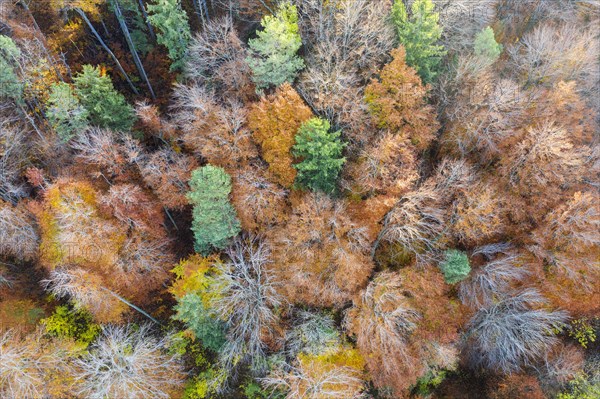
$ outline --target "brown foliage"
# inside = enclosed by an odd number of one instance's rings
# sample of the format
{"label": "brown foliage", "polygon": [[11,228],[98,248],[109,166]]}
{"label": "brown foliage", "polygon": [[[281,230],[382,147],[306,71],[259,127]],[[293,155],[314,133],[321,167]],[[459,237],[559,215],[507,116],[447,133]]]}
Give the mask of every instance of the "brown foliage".
{"label": "brown foliage", "polygon": [[221,6],[222,8],[241,15],[245,21],[259,22],[261,18],[272,13],[277,7],[277,2],[274,0],[215,0],[215,3]]}
{"label": "brown foliage", "polygon": [[113,277],[114,281],[109,285],[122,292],[127,293],[130,298],[134,300],[143,300],[147,296],[152,294],[151,291],[159,288],[164,281],[168,279],[168,271],[172,266],[174,260],[172,255],[168,249],[169,242],[162,239],[157,239],[149,238],[138,232],[134,232],[126,239],[120,249],[118,259],[113,267],[114,271]]}
{"label": "brown foliage", "polygon": [[367,193],[387,195],[398,197],[410,190],[419,176],[416,166],[417,158],[414,147],[405,136],[388,132],[379,138],[376,143],[367,147],[360,155],[357,161],[350,164],[347,171],[349,178],[344,182],[349,189],[360,194]]}
{"label": "brown foliage", "polygon": [[161,138],[170,139],[176,137],[176,127],[171,123],[161,118],[160,111],[156,105],[151,105],[146,102],[137,102],[135,109],[136,115],[137,115],[143,126],[147,128],[151,134],[159,136]]}
{"label": "brown foliage", "polygon": [[162,207],[151,199],[149,195],[136,185],[130,184],[118,184],[110,187],[109,191],[100,197],[99,201],[101,209],[111,214],[120,221],[134,228],[157,238],[166,236],[162,225],[163,217]]}
{"label": "brown foliage", "polygon": [[302,303],[319,306],[341,306],[365,285],[373,267],[369,254],[370,246],[365,229],[357,225],[347,216],[345,206],[340,202],[336,202],[323,194],[306,194],[293,203],[293,210],[286,225],[280,228],[270,231],[274,245],[274,267],[282,276],[281,280],[289,282],[284,286],[285,294],[292,303]]}
{"label": "brown foliage", "polygon": [[569,136],[576,145],[587,140],[594,125],[584,103],[578,95],[575,82],[559,82],[548,88],[536,87],[525,89],[512,80],[500,79],[488,68],[480,72],[465,71],[458,92],[445,112],[448,124],[441,141],[445,151],[466,155],[483,164],[488,164],[503,157],[511,152],[516,144],[526,136],[528,127],[545,125],[550,121],[557,121],[569,130]]}
{"label": "brown foliage", "polygon": [[50,272],[47,279],[41,281],[42,286],[58,298],[66,298],[71,300],[76,308],[83,308],[92,314],[95,320],[101,323],[118,323],[123,321],[123,314],[128,310],[126,305],[109,292],[106,287],[111,283],[111,278],[109,277],[79,268],[72,265],[67,265],[69,266],[56,268]]}
{"label": "brown foliage", "polygon": [[357,346],[365,358],[374,383],[379,388],[392,389],[394,398],[408,397],[408,388],[429,370],[455,368],[458,360],[458,353],[454,346],[462,318],[460,305],[448,301],[447,294],[448,289],[440,273],[433,269],[418,270],[414,268],[405,268],[400,273],[384,272],[378,274],[355,301],[354,307],[348,312],[346,321],[348,330],[357,337]]}
{"label": "brown foliage", "polygon": [[229,16],[217,19],[211,19],[195,37],[192,41],[188,50],[185,72],[186,77],[216,88],[217,93],[224,99],[233,97],[243,101],[256,97],[254,85],[250,78],[251,72],[246,62],[247,52],[234,26],[233,21]]}
{"label": "brown foliage", "polygon": [[600,271],[598,267],[598,260],[600,256],[600,240],[598,232],[600,225],[600,217],[597,194],[592,192],[576,192],[570,200],[547,215],[542,226],[535,230],[531,236],[536,243],[529,248],[542,263],[538,265],[541,275],[546,277],[542,289],[547,292],[548,297],[555,302],[577,314],[584,309],[591,311],[590,304],[598,304],[593,298],[600,297],[596,288],[600,281]]}
{"label": "brown foliage", "polygon": [[252,130],[254,139],[261,145],[263,158],[269,163],[269,170],[276,182],[286,187],[290,187],[296,177],[296,170],[292,167],[293,159],[290,150],[295,142],[295,136],[300,125],[313,116],[312,112],[293,88],[287,83],[279,87],[274,94],[261,98],[260,102],[253,105],[248,115],[248,126]]}
{"label": "brown foliage", "polygon": [[125,229],[113,220],[106,218],[99,213],[97,203],[98,192],[87,182],[64,179],[59,179],[44,192],[43,209],[38,216],[38,221],[41,231],[40,264],[51,271],[59,265],[71,263],[85,264],[102,269],[109,267],[116,260],[119,245],[125,233]]}
{"label": "brown foliage", "polygon": [[[393,386],[395,396],[400,397],[406,390],[423,372],[423,365],[417,362],[411,350],[408,338],[416,328],[421,316],[409,303],[407,297],[402,291],[402,280],[401,275],[385,272],[377,275],[369,284],[347,316],[348,330],[357,337],[357,345],[367,362],[367,367],[376,386],[381,388]],[[412,363],[412,367],[406,366]]]}
{"label": "brown foliage", "polygon": [[581,168],[584,163],[585,150],[575,148],[570,138],[571,134],[566,129],[553,123],[544,123],[546,124],[529,127],[526,134],[511,152],[503,159],[500,172],[521,195],[528,196],[536,196],[541,200],[548,196],[552,197],[552,191],[560,191],[561,185],[577,183],[581,176]]}
{"label": "brown foliage", "polygon": [[583,348],[578,344],[570,343],[572,344],[561,344],[546,357],[541,365],[536,370],[543,387],[547,391],[556,392],[562,388],[569,381],[577,377],[585,368],[585,353]]}
{"label": "brown foliage", "polygon": [[414,257],[419,265],[438,260],[438,256],[448,240],[450,213],[452,202],[456,200],[458,195],[472,185],[476,175],[470,165],[463,160],[453,160],[446,158],[441,161],[434,174],[416,189],[404,195],[393,207],[383,220],[384,225],[379,235],[379,239],[383,244],[387,243],[392,244],[392,249],[400,259],[404,259],[408,263]]}
{"label": "brown foliage", "polygon": [[231,100],[224,104],[218,103],[213,93],[209,91],[199,84],[194,84],[190,86],[178,85],[175,90],[175,108],[177,112],[174,117],[178,125],[183,132],[183,141],[196,155],[205,157],[211,164],[218,165],[230,170],[242,167],[248,159],[257,155],[257,150],[245,125],[247,112],[239,102]]}
{"label": "brown foliage", "polygon": [[489,388],[490,399],[520,399],[524,398],[531,399],[544,399],[548,397],[543,392],[539,385],[539,381],[534,377],[526,374],[511,374],[504,377],[495,385]]}
{"label": "brown foliage", "polygon": [[444,282],[443,276],[436,267],[417,268],[410,267],[400,270],[403,281],[403,292],[410,297],[411,306],[423,316],[415,332],[415,343],[434,341],[441,345],[454,344],[459,338],[458,332],[461,325],[464,321],[463,313],[464,309],[458,301],[449,299],[450,286]]}
{"label": "brown foliage", "polygon": [[194,158],[169,148],[163,148],[144,159],[140,166],[140,170],[143,180],[153,191],[158,197],[163,205],[168,208],[175,209],[181,209],[188,204],[186,195],[189,190],[188,185],[192,170],[197,167],[197,163]]}
{"label": "brown foliage", "polygon": [[[20,299],[9,297],[10,293],[6,296],[2,295],[3,299],[0,302],[0,320],[2,320],[0,327],[0,331],[12,329],[21,332],[29,332],[34,331],[41,318],[45,316],[44,310],[36,303],[29,299]],[[14,286],[11,284],[8,288],[12,290],[14,296]],[[2,288],[0,285],[0,294],[2,294]]]}
{"label": "brown foliage", "polygon": [[382,69],[378,80],[373,79],[371,83],[365,88],[365,99],[379,127],[388,129],[409,138],[414,145],[421,150],[425,149],[435,137],[435,134],[439,128],[434,107],[427,105],[426,98],[429,87],[423,85],[415,70],[407,65],[405,61],[405,51],[402,46],[392,51],[393,60]]}
{"label": "brown foliage", "polygon": [[287,192],[276,184],[268,180],[266,176],[267,172],[266,168],[259,166],[249,165],[246,169],[233,177],[232,202],[235,207],[243,228],[246,230],[268,230],[272,227],[283,223],[287,218],[286,212],[288,211],[286,202]]}
{"label": "brown foliage", "polygon": [[[88,183],[63,179],[58,181],[46,190],[42,208],[37,216],[41,229],[40,263],[50,274],[44,285],[59,297],[69,297],[79,306],[86,307],[100,322],[117,322],[126,308],[110,291],[114,292],[136,301],[145,301],[153,290],[158,288],[167,277],[167,271],[173,260],[167,250],[162,227],[151,224],[157,222],[144,219],[157,216],[152,212],[144,214],[151,209],[158,211],[155,205],[149,202],[140,204],[138,208],[131,201],[145,198],[141,191],[130,192],[118,185],[104,197]],[[101,200],[107,201],[104,205],[114,212],[115,218],[110,213],[103,214],[100,209]],[[128,198],[113,198],[120,193]],[[130,210],[128,216],[122,213]]]}
{"label": "brown foliage", "polygon": [[453,204],[453,221],[452,228],[453,234],[461,244],[471,247],[493,241],[498,238],[505,230],[506,219],[504,201],[502,197],[494,186],[492,181],[484,182],[470,186]]}

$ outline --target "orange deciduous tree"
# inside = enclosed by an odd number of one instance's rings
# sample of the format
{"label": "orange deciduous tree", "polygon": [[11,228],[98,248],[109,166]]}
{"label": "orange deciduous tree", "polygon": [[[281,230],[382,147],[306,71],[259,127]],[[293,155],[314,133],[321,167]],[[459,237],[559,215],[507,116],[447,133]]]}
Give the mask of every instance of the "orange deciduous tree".
{"label": "orange deciduous tree", "polygon": [[[100,322],[118,322],[126,307],[116,293],[141,303],[147,299],[151,291],[160,287],[167,277],[167,271],[173,261],[165,246],[164,234],[159,227],[156,236],[146,233],[144,224],[137,230],[136,225],[117,211],[118,218],[100,211],[101,194],[87,182],[61,179],[46,189],[41,209],[37,216],[41,230],[40,263],[50,273],[43,285],[58,296],[71,298],[77,306],[86,307]],[[132,212],[131,217],[136,218],[136,214]]]}
{"label": "orange deciduous tree", "polygon": [[275,181],[285,187],[291,186],[296,176],[296,170],[292,167],[293,157],[290,152],[291,147],[295,144],[295,136],[300,125],[312,117],[313,113],[294,89],[287,83],[279,87],[274,94],[265,97],[251,107],[248,117],[248,125],[252,131],[254,139],[260,144],[262,151],[262,156],[269,165],[269,169]]}
{"label": "orange deciduous tree", "polygon": [[426,98],[429,87],[423,85],[415,70],[407,65],[405,61],[405,49],[401,47],[392,51],[393,60],[382,69],[378,80],[374,79],[365,89],[365,99],[378,126],[382,128],[388,128],[393,132],[408,137],[414,145],[421,150],[425,149],[435,137],[435,134],[439,128],[434,108],[426,103]]}
{"label": "orange deciduous tree", "polygon": [[141,123],[147,130],[151,134],[166,139],[171,139],[176,137],[177,131],[175,124],[161,117],[160,111],[156,105],[151,105],[146,102],[136,102],[135,112]]}
{"label": "orange deciduous tree", "polygon": [[108,191],[99,198],[99,203],[102,210],[110,214],[120,221],[136,230],[143,231],[151,236],[159,238],[165,236],[165,232],[162,224],[164,217],[162,207],[147,194],[140,186],[132,184],[118,184],[110,187]]}
{"label": "orange deciduous tree", "polygon": [[547,397],[542,390],[537,379],[533,376],[525,374],[510,374],[500,380],[497,384],[489,388],[490,399],[520,399],[526,397],[532,399],[545,399]]}
{"label": "orange deciduous tree", "polygon": [[447,295],[448,288],[439,272],[432,268],[418,270],[413,267],[408,267],[397,273],[386,271],[378,274],[361,294],[355,298],[354,307],[349,310],[346,316],[346,324],[349,332],[356,336],[358,348],[366,360],[369,371],[376,386],[395,398],[408,397],[408,388],[415,384],[418,379],[427,373],[442,369],[455,369],[458,362],[458,351],[455,346],[462,317],[462,310],[460,306],[448,302]]}
{"label": "orange deciduous tree", "polygon": [[66,267],[59,267],[51,271],[46,279],[42,280],[41,283],[44,288],[58,298],[62,298],[71,300],[75,307],[84,309],[92,314],[95,320],[101,323],[112,323],[121,322],[123,314],[127,311],[127,306],[116,297],[112,295],[106,290],[106,286],[110,283],[110,279],[98,274],[93,273],[80,268],[70,265]]}
{"label": "orange deciduous tree", "polygon": [[535,196],[539,199],[549,196],[551,192],[556,190],[560,191],[559,187],[569,183],[576,183],[581,177],[581,168],[584,162],[585,149],[575,148],[566,129],[554,123],[545,123],[528,128],[526,136],[518,143],[515,149],[504,158],[500,170],[501,174],[505,176],[513,187],[522,195],[529,196]]}
{"label": "orange deciduous tree", "polygon": [[246,125],[247,112],[238,101],[232,100],[222,104],[218,102],[214,94],[198,83],[194,83],[190,86],[180,85],[176,86],[174,104],[175,113],[174,120],[183,132],[183,141],[196,155],[205,157],[210,163],[229,169],[240,168],[248,159],[257,155],[256,149]]}
{"label": "orange deciduous tree", "polygon": [[257,230],[268,229],[276,225],[283,223],[287,218],[287,201],[286,203],[287,192],[278,185],[268,180],[266,167],[259,165],[248,165],[246,169],[233,176],[232,202],[235,207],[243,228],[246,230]]}
{"label": "orange deciduous tree", "polygon": [[369,146],[360,153],[357,160],[349,165],[348,170],[349,178],[345,179],[344,185],[352,191],[364,194],[385,195],[398,197],[410,190],[418,178],[416,149],[405,136],[388,132],[383,135],[373,144]]}
{"label": "orange deciduous tree", "polygon": [[366,230],[352,221],[348,216],[343,203],[332,199],[322,194],[305,194],[294,203],[292,212],[286,225],[268,232],[274,244],[274,262],[272,266],[282,275],[282,281],[289,281],[283,288],[290,302],[321,306],[341,306],[365,285],[374,265],[369,257],[370,245]]}
{"label": "orange deciduous tree", "polygon": [[168,208],[175,209],[181,209],[188,204],[186,195],[189,190],[188,183],[191,176],[191,172],[197,167],[197,162],[193,157],[177,152],[169,147],[166,147],[147,156],[139,165],[143,180],[152,190],[156,194],[163,205]]}
{"label": "orange deciduous tree", "polygon": [[571,199],[547,214],[543,224],[532,232],[532,237],[535,244],[528,247],[540,262],[538,266],[541,275],[546,277],[541,288],[554,303],[575,313],[581,313],[583,309],[589,309],[590,305],[599,303],[593,299],[600,297],[596,289],[600,281],[600,270],[598,266],[598,259],[600,255],[600,239],[598,233],[600,226],[600,212],[598,208],[598,197],[596,193],[587,191],[574,193]]}
{"label": "orange deciduous tree", "polygon": [[462,245],[474,246],[492,241],[500,236],[505,230],[506,218],[505,205],[503,197],[499,194],[492,181],[485,181],[479,184],[476,184],[470,187],[460,195],[453,205],[453,219],[452,230],[453,234]]}

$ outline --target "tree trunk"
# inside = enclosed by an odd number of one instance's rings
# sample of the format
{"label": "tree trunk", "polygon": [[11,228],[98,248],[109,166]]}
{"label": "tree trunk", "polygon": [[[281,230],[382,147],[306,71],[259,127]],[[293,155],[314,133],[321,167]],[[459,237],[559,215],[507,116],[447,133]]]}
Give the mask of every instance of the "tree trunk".
{"label": "tree trunk", "polygon": [[197,15],[202,26],[203,25],[209,20],[208,8],[207,5],[206,0],[192,0],[193,5],[195,9]]}
{"label": "tree trunk", "polygon": [[135,87],[127,74],[122,67],[119,61],[114,54],[102,39],[87,17],[84,11],[78,8],[73,8],[81,17],[90,29],[100,44],[111,57],[117,66],[117,67],[126,80],[133,91],[136,95],[140,95],[138,91]]}
{"label": "tree trunk", "polygon": [[17,102],[17,106],[23,115],[27,120],[33,128],[37,134],[44,143],[48,143],[48,142],[41,131],[40,130],[35,122],[35,120],[31,117],[27,111],[22,105]]}
{"label": "tree trunk", "polygon": [[44,35],[31,11],[25,1],[20,0],[19,3],[25,10],[28,14],[33,24],[36,31],[42,36],[42,40],[39,39],[43,49],[57,76],[63,83],[64,81],[63,77],[56,65],[54,57],[50,54],[47,48]]}
{"label": "tree trunk", "polygon": [[113,0],[114,10],[116,16],[122,31],[125,37],[131,53],[137,68],[142,78],[146,83],[150,92],[152,99],[155,100],[156,98],[151,84],[149,80],[143,65],[135,48],[135,45],[132,39],[124,17],[118,2],[118,0]]}
{"label": "tree trunk", "polygon": [[104,287],[99,287],[104,290],[119,300],[148,318],[155,323],[159,325],[163,325],[161,323],[146,312],[140,308],[125,299],[111,290]]}
{"label": "tree trunk", "polygon": [[143,3],[143,0],[138,0],[138,2],[142,12],[144,20],[148,28],[149,32],[150,35],[153,40],[156,41],[156,36],[153,28],[151,24],[148,19],[148,15],[145,7]]}

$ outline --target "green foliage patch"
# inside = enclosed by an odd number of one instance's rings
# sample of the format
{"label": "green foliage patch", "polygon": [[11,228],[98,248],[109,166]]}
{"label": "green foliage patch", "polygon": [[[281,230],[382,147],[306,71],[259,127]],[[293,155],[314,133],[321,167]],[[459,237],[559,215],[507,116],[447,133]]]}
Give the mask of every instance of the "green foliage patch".
{"label": "green foliage patch", "polygon": [[240,232],[241,226],[235,210],[229,201],[229,195],[231,191],[231,179],[224,169],[210,165],[193,170],[190,182],[191,190],[188,194],[188,198],[193,207],[193,215],[192,230],[195,236],[195,250],[204,255],[209,255],[212,249],[223,249],[229,244],[229,240]]}
{"label": "green foliage patch", "polygon": [[302,124],[295,138],[296,143],[292,148],[292,154],[302,160],[293,166],[298,172],[295,183],[300,187],[332,194],[336,188],[336,183],[340,172],[346,160],[342,155],[344,144],[340,139],[341,131],[330,132],[330,125],[328,121],[320,118],[312,118]]}
{"label": "green foliage patch", "polygon": [[265,88],[271,85],[278,86],[285,82],[293,82],[298,72],[304,68],[304,61],[296,54],[302,44],[298,24],[298,16],[296,7],[288,2],[283,2],[273,16],[266,16],[261,20],[262,31],[257,32],[258,37],[249,41],[251,55],[247,60],[253,73],[253,80],[259,89]]}
{"label": "green foliage patch", "polygon": [[133,108],[126,101],[123,95],[116,91],[110,78],[102,73],[100,68],[89,65],[84,65],[82,71],[74,77],[75,93],[81,103],[89,113],[89,118],[92,124],[102,128],[109,128],[114,130],[126,132],[131,129],[136,119]]}
{"label": "green foliage patch", "polygon": [[415,68],[424,83],[430,83],[438,76],[441,60],[446,54],[444,47],[438,44],[442,34],[442,29],[439,23],[439,14],[434,11],[435,7],[432,0],[416,0],[412,3],[411,10],[411,14],[409,15],[404,4],[403,0],[396,0],[393,5],[392,10],[392,20],[396,28],[399,41],[406,48],[406,61],[408,65]]}
{"label": "green foliage patch", "polygon": [[457,250],[448,250],[445,254],[445,260],[439,265],[444,275],[445,281],[449,284],[455,284],[465,279],[469,274],[471,270],[468,257],[464,252]]}

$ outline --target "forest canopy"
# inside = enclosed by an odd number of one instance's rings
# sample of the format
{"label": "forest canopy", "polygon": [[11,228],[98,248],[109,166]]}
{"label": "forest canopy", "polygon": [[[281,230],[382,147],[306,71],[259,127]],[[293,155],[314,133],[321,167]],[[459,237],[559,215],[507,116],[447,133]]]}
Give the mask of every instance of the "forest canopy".
{"label": "forest canopy", "polygon": [[0,0],[0,398],[12,399],[598,399],[600,391],[600,0]]}

